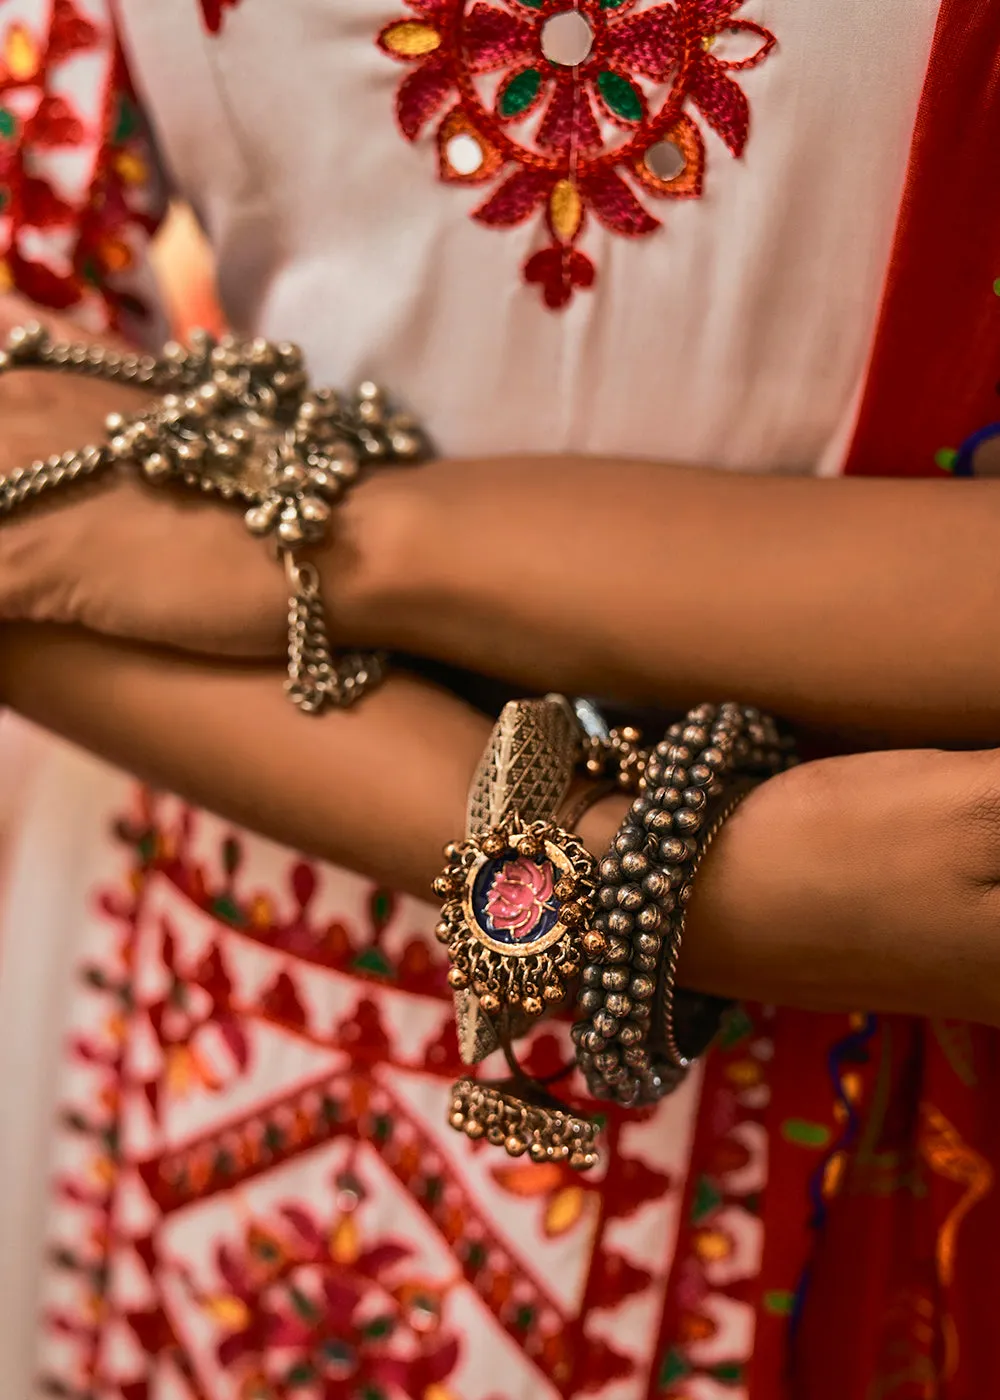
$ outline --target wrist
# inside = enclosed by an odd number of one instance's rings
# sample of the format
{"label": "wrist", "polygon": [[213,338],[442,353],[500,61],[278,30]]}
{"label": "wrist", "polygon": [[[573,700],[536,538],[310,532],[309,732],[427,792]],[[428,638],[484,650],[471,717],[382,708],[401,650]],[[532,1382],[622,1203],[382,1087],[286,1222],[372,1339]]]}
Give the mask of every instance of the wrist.
{"label": "wrist", "polygon": [[447,546],[440,527],[440,514],[428,508],[426,493],[416,487],[414,474],[424,477],[433,470],[433,463],[418,468],[378,471],[352,491],[335,512],[331,539],[318,559],[334,633],[339,643],[399,651],[421,652],[419,618],[429,605],[432,585],[428,560]]}

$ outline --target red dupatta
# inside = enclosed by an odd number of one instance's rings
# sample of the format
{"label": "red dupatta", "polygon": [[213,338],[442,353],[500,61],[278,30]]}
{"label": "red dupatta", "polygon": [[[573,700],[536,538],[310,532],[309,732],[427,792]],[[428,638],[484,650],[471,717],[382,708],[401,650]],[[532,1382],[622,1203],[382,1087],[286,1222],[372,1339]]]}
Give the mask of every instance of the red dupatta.
{"label": "red dupatta", "polygon": [[[750,1381],[752,1400],[982,1400],[1000,1394],[1000,1331],[994,1310],[1000,1289],[1000,1034],[954,1023],[923,1023],[897,1018],[807,1018],[782,1012],[777,1023],[770,1129],[772,1168],[767,1195],[756,1351]],[[956,451],[1000,418],[1000,9],[999,0],[943,0],[913,141],[910,166],[864,397],[846,471],[858,475],[929,476],[955,466]]]}

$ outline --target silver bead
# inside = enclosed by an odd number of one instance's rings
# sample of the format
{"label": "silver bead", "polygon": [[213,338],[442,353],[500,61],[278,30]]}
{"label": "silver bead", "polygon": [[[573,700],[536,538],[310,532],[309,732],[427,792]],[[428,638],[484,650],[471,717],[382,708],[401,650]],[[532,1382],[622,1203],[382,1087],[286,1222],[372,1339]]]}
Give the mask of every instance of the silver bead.
{"label": "silver bead", "polygon": [[163,480],[171,474],[172,468],[169,458],[162,453],[154,452],[143,458],[141,464],[141,469],[144,476],[152,482],[158,482]]}
{"label": "silver bead", "polygon": [[281,513],[281,518],[278,527],[278,535],[281,541],[288,545],[296,545],[303,541],[305,534],[297,510],[293,507],[286,507]]}
{"label": "silver bead", "polygon": [[306,469],[300,462],[292,461],[281,466],[276,476],[276,483],[280,489],[294,491],[299,489],[306,484],[308,474]]}
{"label": "silver bead", "polygon": [[211,444],[211,454],[214,460],[221,465],[228,466],[235,464],[242,455],[242,448],[228,439],[218,439]]}
{"label": "silver bead", "polygon": [[200,439],[192,439],[179,443],[175,449],[175,454],[179,462],[186,466],[192,466],[200,464],[205,454],[205,442]]}
{"label": "silver bead", "polygon": [[345,484],[350,484],[356,481],[361,473],[357,457],[349,445],[338,443],[331,446],[329,453],[329,468],[335,477]]}
{"label": "silver bead", "polygon": [[304,496],[299,504],[299,512],[302,520],[312,525],[325,525],[330,521],[331,513],[329,505],[317,496]]}
{"label": "silver bead", "polygon": [[317,467],[310,471],[308,479],[309,488],[332,500],[336,500],[343,491],[343,485],[328,471],[322,467]]}
{"label": "silver bead", "polygon": [[406,460],[414,459],[420,455],[422,448],[421,440],[417,434],[409,431],[395,431],[390,436],[390,446],[397,457]]}
{"label": "silver bead", "polygon": [[250,509],[245,513],[244,520],[247,527],[253,535],[263,536],[270,532],[276,521],[281,505],[280,500],[273,498],[260,505]]}

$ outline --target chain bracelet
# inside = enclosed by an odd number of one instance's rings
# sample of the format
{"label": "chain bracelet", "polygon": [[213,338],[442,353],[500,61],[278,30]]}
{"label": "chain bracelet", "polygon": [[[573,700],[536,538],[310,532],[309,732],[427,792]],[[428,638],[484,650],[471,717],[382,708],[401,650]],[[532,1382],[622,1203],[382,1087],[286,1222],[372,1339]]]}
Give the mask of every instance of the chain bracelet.
{"label": "chain bracelet", "polygon": [[85,344],[52,340],[42,326],[30,325],[14,329],[0,355],[0,373],[21,369],[63,371],[150,391],[156,397],[148,408],[132,415],[112,414],[106,422],[106,441],[39,460],[0,479],[0,519],[54,491],[100,479],[120,467],[134,467],[147,482],[183,486],[242,509],[247,528],[256,536],[273,538],[286,568],[290,589],[286,694],[306,714],[349,705],[378,683],[384,673],[385,657],[370,653],[334,654],[330,646],[317,571],[298,561],[298,549],[324,541],[333,507],[369,466],[417,462],[426,455],[426,439],[412,419],[388,412],[382,392],[374,384],[364,383],[354,396],[342,397],[327,389],[311,389],[296,345],[194,332],[187,347],[170,341],[159,356],[118,352]]}

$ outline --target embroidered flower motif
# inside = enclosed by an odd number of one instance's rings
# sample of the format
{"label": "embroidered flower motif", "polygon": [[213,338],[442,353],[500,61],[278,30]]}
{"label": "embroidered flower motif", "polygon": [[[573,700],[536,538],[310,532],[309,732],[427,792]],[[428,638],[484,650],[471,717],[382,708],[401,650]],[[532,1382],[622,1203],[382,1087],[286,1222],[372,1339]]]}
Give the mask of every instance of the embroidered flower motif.
{"label": "embroidered flower motif", "polygon": [[[326,1397],[401,1394],[426,1397],[436,1392],[459,1362],[459,1341],[442,1326],[444,1288],[409,1274],[412,1250],[408,1244],[386,1237],[364,1245],[349,1206],[333,1229],[303,1205],[288,1204],[268,1223],[251,1222],[242,1241],[218,1245],[216,1258],[222,1290],[199,1298],[200,1306],[219,1331],[218,1359],[244,1395],[259,1400],[274,1400],[298,1390]],[[348,1221],[351,1225],[348,1248],[336,1246]]]}
{"label": "embroidered flower motif", "polygon": [[397,115],[404,137],[414,142],[435,118],[439,177],[448,184],[497,186],[472,216],[490,227],[512,227],[542,212],[549,241],[523,265],[524,280],[541,287],[545,302],[554,309],[567,305],[575,290],[591,287],[597,273],[589,256],[576,246],[591,214],[610,232],[630,237],[648,236],[661,224],[646,206],[646,198],[695,198],[702,194],[706,154],[701,130],[687,109],[692,108],[716,131],[734,156],[741,156],[749,132],[749,103],[731,73],[760,64],[776,44],[772,33],[752,20],[732,18],[744,0],[467,0],[406,0],[412,14],[384,26],[378,43],[388,55],[413,67],[397,93]]}
{"label": "embroidered flower motif", "polygon": [[548,906],[553,897],[554,879],[552,866],[547,862],[538,863],[523,857],[516,857],[506,862],[495,875],[486,902],[488,918],[495,930],[507,932],[518,941],[530,937],[549,910]]}

